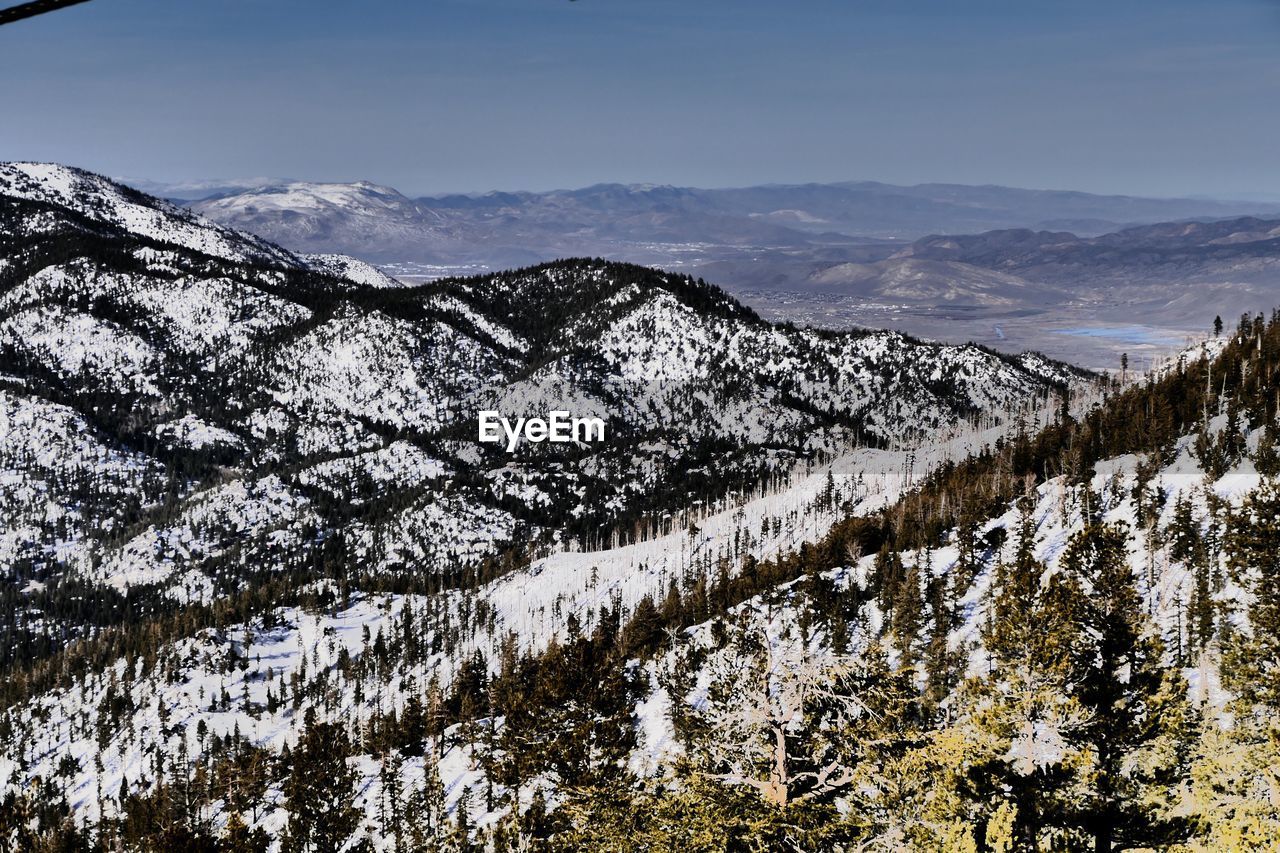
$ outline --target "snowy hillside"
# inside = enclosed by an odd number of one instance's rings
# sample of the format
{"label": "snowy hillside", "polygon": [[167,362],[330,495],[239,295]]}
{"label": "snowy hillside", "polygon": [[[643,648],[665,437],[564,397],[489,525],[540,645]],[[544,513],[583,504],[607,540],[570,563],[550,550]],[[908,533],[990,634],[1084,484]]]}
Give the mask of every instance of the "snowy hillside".
{"label": "snowy hillside", "polygon": [[[233,261],[288,263],[292,255],[254,236],[216,225],[186,210],[88,172],[55,164],[33,163],[0,163],[0,192],[9,200],[25,200],[38,205],[52,205],[95,223],[126,232],[137,237],[175,244],[184,248]],[[50,228],[59,217],[35,217],[31,221],[35,231]],[[18,232],[6,229],[6,234],[16,236]]]}
{"label": "snowy hillside", "polygon": [[472,224],[408,198],[393,189],[362,181],[350,184],[297,182],[266,186],[198,201],[192,207],[210,220],[255,233],[269,234],[272,240],[300,251],[347,251],[347,247],[360,247],[361,257],[430,257],[455,248],[458,243],[480,242],[481,232]]}
{"label": "snowy hillside", "polygon": [[[673,584],[684,589],[712,579],[723,559],[773,560],[821,540],[837,520],[851,513],[870,514],[892,504],[905,488],[949,460],[961,459],[999,437],[1004,428],[996,427],[908,453],[864,448],[827,464],[800,466],[778,484],[674,516],[633,543],[594,551],[562,551],[476,588],[433,595],[355,595],[344,605],[332,584],[314,586],[311,600],[333,602],[322,607],[275,608],[249,622],[205,631],[157,649],[143,660],[122,659],[105,672],[37,697],[21,720],[59,719],[59,725],[39,731],[16,719],[24,751],[0,775],[57,776],[65,766],[80,768],[65,780],[74,808],[88,818],[97,818],[96,785],[110,791],[138,786],[149,777],[147,755],[187,753],[198,758],[219,738],[245,737],[254,745],[272,750],[296,743],[309,707],[323,718],[363,724],[389,714],[401,715],[430,683],[445,691],[476,653],[495,668],[510,637],[522,653],[542,653],[549,645],[635,611],[642,601],[661,597]],[[476,752],[454,733],[458,746],[448,747],[431,769],[441,774],[448,810],[456,810],[464,787],[488,783],[464,755]],[[371,640],[404,636],[411,632],[422,653],[394,664],[394,675],[370,666]],[[405,469],[404,451],[381,452],[380,479],[423,470],[421,459]],[[382,793],[377,762],[361,758],[365,803],[374,803]],[[119,730],[101,715],[122,694],[129,697],[129,727]],[[284,699],[301,678],[324,687],[291,704]],[[277,831],[286,818],[281,809],[263,808],[262,827]],[[265,498],[241,492],[230,503],[246,510]],[[483,825],[499,818],[502,810],[478,808],[474,816]],[[407,763],[405,773],[421,786],[422,761]],[[333,477],[342,470],[331,463],[311,470]],[[369,833],[389,843],[381,828],[368,821]],[[1027,422],[1053,417],[1048,409]],[[278,804],[280,790],[266,795]]]}
{"label": "snowy hillside", "polygon": [[[67,673],[39,672],[2,719],[15,750],[0,776],[51,779],[79,820],[110,824],[194,784],[200,805],[188,825],[223,836],[243,822],[278,840],[298,823],[299,772],[321,731],[343,743],[346,771],[336,778],[352,818],[342,831],[387,851],[405,843],[408,813],[429,843],[457,844],[464,835],[498,849],[542,838],[554,849],[581,849],[624,829],[625,810],[711,809],[648,825],[645,844],[685,827],[734,837],[713,815],[721,806],[755,816],[752,833],[771,832],[777,789],[766,789],[774,733],[784,736],[794,778],[786,794],[820,809],[784,823],[807,837],[865,838],[872,849],[932,850],[980,832],[1067,838],[1068,849],[1083,846],[1076,816],[1033,813],[1026,797],[1049,776],[1087,787],[1103,773],[1123,786],[1129,838],[1184,837],[1192,849],[1253,850],[1275,820],[1251,788],[1267,779],[1267,735],[1240,721],[1265,684],[1240,673],[1268,592],[1249,555],[1267,547],[1280,462],[1271,427],[1254,409],[1275,397],[1263,384],[1215,386],[1206,377],[1266,374],[1261,360],[1280,350],[1280,326],[1272,324],[1265,343],[1247,334],[1191,352],[1147,383],[1024,412],[1025,419],[907,450],[863,448],[826,463],[802,463],[773,484],[679,513],[596,551],[563,550],[494,578],[427,592],[357,591],[330,580],[302,586],[295,601],[198,628],[169,630],[158,647],[121,635],[97,664]],[[390,483],[418,469],[445,472],[404,444],[375,452],[371,479]],[[198,781],[255,767],[251,780],[228,801]],[[1078,622],[1080,656],[1057,664],[1052,639]],[[1114,762],[1097,752],[1098,734],[1123,725],[1128,738]],[[1133,411],[1186,412],[1146,431],[1123,419]],[[971,779],[992,779],[995,801],[967,799]],[[598,792],[601,778],[632,791],[621,805]],[[1163,708],[1157,727],[1132,727],[1155,701]],[[319,479],[342,477],[347,461],[312,467]],[[1045,477],[1031,474],[1052,456],[1071,470]],[[1093,710],[1087,683],[1115,698]],[[921,765],[937,786],[910,787]]]}
{"label": "snowy hillside", "polygon": [[[692,793],[690,779],[750,775],[696,732],[746,724],[717,703],[736,660],[756,653],[738,643],[752,613],[770,612],[775,631],[798,636],[821,664],[907,690],[916,720],[959,719],[972,710],[969,684],[1004,666],[1008,566],[1030,567],[1064,602],[1093,583],[1076,577],[1081,532],[1124,521],[1123,551],[1161,660],[1215,720],[1232,718],[1228,647],[1249,631],[1253,579],[1236,568],[1223,536],[1270,464],[1269,329],[1251,326],[1193,352],[1127,391],[1035,354],[1013,357],[883,332],[836,333],[771,324],[704,281],[588,259],[408,288],[351,258],[294,255],[78,170],[14,163],[0,169],[0,496],[6,509],[0,544],[5,604],[1,782],[14,794],[41,779],[47,816],[125,834],[186,797],[172,824],[188,835],[146,843],[177,849],[207,835],[266,832],[271,850],[298,827],[300,803],[339,791],[347,836],[397,850],[396,810],[413,806],[436,837],[481,839],[503,850],[502,832],[544,837],[573,850],[578,810],[601,808],[588,792],[618,784]],[[608,422],[603,443],[504,447],[475,441],[478,411],[544,415],[558,407]],[[1037,716],[1027,737],[1070,739]],[[822,802],[845,810],[853,800],[833,787]]]}

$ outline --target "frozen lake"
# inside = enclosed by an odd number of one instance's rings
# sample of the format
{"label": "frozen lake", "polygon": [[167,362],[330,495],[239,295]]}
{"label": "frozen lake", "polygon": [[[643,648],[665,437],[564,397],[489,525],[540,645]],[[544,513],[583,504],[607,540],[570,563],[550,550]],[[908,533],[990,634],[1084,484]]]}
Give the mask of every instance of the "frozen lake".
{"label": "frozen lake", "polygon": [[1183,336],[1176,336],[1165,329],[1136,325],[1125,326],[1096,326],[1056,329],[1050,330],[1056,334],[1095,338],[1102,338],[1124,343],[1164,346],[1177,346],[1183,344]]}

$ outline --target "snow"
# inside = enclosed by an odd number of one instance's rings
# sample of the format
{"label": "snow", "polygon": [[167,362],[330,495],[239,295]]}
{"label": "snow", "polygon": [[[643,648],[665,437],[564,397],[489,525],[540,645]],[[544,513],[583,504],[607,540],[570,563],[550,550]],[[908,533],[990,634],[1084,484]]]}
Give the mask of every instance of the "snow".
{"label": "snow", "polygon": [[[486,625],[469,625],[452,657],[437,652],[415,668],[399,667],[386,678],[365,681],[359,703],[352,684],[335,666],[341,654],[356,659],[367,653],[363,638],[393,631],[407,604],[420,614],[428,608],[428,598],[387,595],[360,596],[344,608],[307,613],[291,607],[276,611],[268,624],[230,626],[222,635],[207,631],[160,651],[183,661],[176,683],[126,672],[122,661],[114,667],[115,681],[127,685],[140,711],[133,715],[133,729],[115,731],[104,753],[103,789],[114,790],[121,775],[138,779],[148,743],[172,748],[185,731],[189,749],[199,750],[192,733],[198,720],[216,734],[238,730],[257,744],[278,748],[297,739],[302,715],[287,703],[268,713],[267,691],[306,667],[310,677],[322,676],[334,685],[326,700],[305,700],[325,717],[353,723],[399,707],[433,675],[447,685],[455,662],[479,648],[493,661],[501,638],[514,631],[524,649],[538,650],[559,635],[570,612],[589,630],[600,606],[621,602],[625,614],[645,595],[660,596],[670,580],[709,571],[734,536],[764,530],[746,549],[761,558],[794,551],[803,541],[816,541],[845,510],[825,509],[818,496],[834,487],[837,505],[849,503],[855,514],[873,513],[938,464],[990,443],[1005,427],[960,436],[948,444],[906,452],[862,449],[812,468],[799,467],[779,490],[738,496],[671,519],[668,530],[640,541],[596,551],[562,550],[535,560],[528,568],[497,579],[471,593],[446,592],[442,598],[455,618],[481,601],[492,616]],[[55,719],[60,722],[31,732],[29,773],[52,771],[56,757],[67,751],[80,759],[76,806],[87,817],[94,814],[89,757],[98,750],[90,731],[108,679],[93,673],[78,684],[36,699],[22,711],[26,720]],[[669,724],[670,698],[651,676],[652,691],[635,706],[638,741],[628,765],[638,773],[664,774],[680,751]],[[1036,552],[1052,570],[1081,518],[1063,479],[1042,483],[1035,496]],[[1244,465],[1208,484],[1182,442],[1182,450],[1155,474],[1154,482],[1170,491],[1162,524],[1177,496],[1213,489],[1235,501],[1257,483],[1257,474]],[[314,483],[351,465],[384,480],[447,469],[409,444],[312,467]],[[1062,759],[1064,728],[1076,723],[1050,715],[1025,723],[1005,758],[1021,772],[1028,773]],[[419,784],[424,772],[439,772],[453,809],[467,787],[477,793],[487,783],[470,753],[454,744],[432,768],[410,758],[401,770],[407,783]],[[1106,499],[1105,518],[1131,518],[1135,455],[1099,462],[1090,485]],[[994,554],[964,599],[965,622],[951,637],[953,647],[968,650],[974,671],[982,671],[980,637],[995,559]],[[1186,572],[1166,559],[1156,585],[1140,585],[1161,632],[1175,626],[1177,602],[1186,603]],[[781,608],[761,597],[742,605],[776,637],[795,617],[797,586],[787,586]],[[1226,702],[1211,660],[1186,670],[1192,697],[1220,710]],[[378,761],[368,755],[353,761],[361,777],[361,803],[375,803],[380,795]],[[875,641],[882,623],[872,603],[852,642],[858,648]],[[847,585],[864,576],[874,558],[867,555],[858,565],[835,570],[830,576]],[[934,572],[945,575],[956,559],[955,548],[943,547],[932,552]],[[987,522],[986,528],[1015,525],[1013,509]],[[474,818],[482,823],[498,819],[473,799]],[[210,710],[210,702],[226,689],[231,708]],[[705,682],[680,700],[698,707]],[[263,826],[277,826],[284,815],[277,808],[264,818]],[[709,624],[691,629],[688,636],[709,641]],[[184,578],[184,585],[198,586],[200,578]]]}
{"label": "snow", "polygon": [[[158,486],[161,467],[143,456],[116,448],[97,434],[75,410],[0,387],[0,503],[9,515],[0,536],[0,567],[13,567],[24,555],[39,562],[71,560],[91,533],[110,529],[131,499],[146,501]],[[74,472],[93,471],[92,488],[106,500],[105,514],[100,515],[84,502],[84,492],[76,502],[69,498]],[[60,537],[46,534],[46,524],[56,518],[65,528]]]}
{"label": "snow", "polygon": [[160,396],[153,378],[163,357],[149,344],[138,336],[107,321],[84,314],[71,312],[59,306],[47,306],[17,312],[0,321],[0,341],[47,363],[62,376],[69,379],[86,372],[97,383],[143,395]]}
{"label": "snow", "polygon": [[336,254],[308,254],[301,258],[315,270],[366,286],[381,288],[395,288],[403,286],[400,282],[371,264],[346,255]]}
{"label": "snow", "polygon": [[453,315],[478,330],[500,346],[519,352],[527,352],[529,344],[511,330],[494,322],[489,318],[484,316],[462,301],[446,294],[435,294],[429,297],[428,304],[439,310]]}
{"label": "snow", "polygon": [[177,244],[209,255],[234,260],[260,260],[288,264],[294,263],[290,254],[259,239],[212,223],[189,212],[157,199],[141,196],[104,178],[60,165],[44,163],[0,163],[0,192],[11,196],[73,207],[95,220],[121,226],[134,233],[158,241]]}
{"label": "snow", "polygon": [[178,419],[158,425],[155,429],[156,436],[172,445],[197,450],[220,445],[238,448],[243,447],[243,443],[237,435],[219,427],[209,424],[192,413]]}
{"label": "snow", "polygon": [[[300,258],[77,170],[36,164],[0,164],[0,192],[67,208],[61,217],[37,211],[23,227],[52,229],[86,217],[110,233],[131,232],[122,273],[87,257],[53,263],[0,294],[0,340],[67,386],[127,398],[127,422],[114,437],[98,433],[86,416],[39,398],[44,374],[0,379],[0,501],[21,509],[0,533],[0,566],[31,562],[13,577],[30,596],[61,573],[125,593],[153,586],[174,602],[210,605],[255,577],[316,566],[321,548],[345,547],[352,563],[392,581],[490,560],[479,588],[449,589],[432,597],[361,595],[315,612],[279,607],[266,620],[207,630],[154,649],[157,668],[124,661],[77,676],[7,715],[20,733],[23,765],[0,758],[0,794],[36,775],[51,776],[63,754],[80,762],[70,782],[80,816],[94,816],[97,783],[113,795],[123,777],[135,784],[156,750],[201,752],[197,726],[221,735],[238,729],[256,743],[276,749],[297,738],[305,710],[352,725],[402,707],[436,676],[446,688],[458,660],[480,651],[493,664],[501,639],[513,633],[528,652],[561,638],[571,613],[590,632],[603,607],[619,605],[624,618],[645,597],[661,598],[672,582],[711,577],[723,557],[768,559],[817,541],[848,513],[873,514],[948,460],[990,445],[1020,418],[1034,429],[1056,408],[1046,385],[1074,377],[1044,359],[1004,360],[973,348],[920,344],[895,333],[828,335],[770,327],[728,301],[697,310],[679,296],[678,280],[615,287],[606,266],[519,272],[370,298],[368,289],[397,283],[366,264],[335,256]],[[459,436],[478,403],[512,408],[570,402],[575,408],[605,410],[643,437],[579,459],[531,454],[495,459]],[[724,439],[761,485],[638,518],[626,513],[659,487],[696,477],[689,450],[698,440]],[[347,670],[338,661],[363,659],[365,632],[391,632],[407,607],[462,628],[456,647],[392,672]],[[631,765],[658,773],[676,746],[665,727],[666,709],[678,699],[655,692],[638,707],[640,745]],[[494,293],[578,305],[584,292],[597,301],[550,329],[536,347],[517,330],[526,326]],[[297,186],[257,194],[261,204],[345,203],[353,192],[373,204],[406,203],[371,185]],[[404,772],[441,774],[452,808],[467,788],[486,784],[470,753],[451,744],[436,767],[408,760]],[[174,476],[160,463],[173,449],[205,450],[194,458],[211,470]],[[298,288],[316,282],[315,270],[346,279],[332,304]],[[1039,509],[1046,555],[1062,545],[1047,490]],[[108,694],[126,690],[135,709],[122,726],[106,719]],[[364,778],[361,797],[376,800],[378,763],[368,755],[352,761]],[[598,511],[601,540],[588,546],[565,531]],[[1256,475],[1242,467],[1216,485],[1237,496]],[[317,688],[288,703],[280,680],[305,677]],[[237,370],[249,390],[224,399],[217,381]],[[269,808],[262,825],[278,829],[283,812]],[[857,422],[885,448],[864,448]],[[945,549],[934,555],[937,572],[955,556]],[[1108,476],[1124,478],[1131,464],[1118,460]],[[473,802],[477,822],[496,819]],[[425,643],[439,628],[418,623]]]}
{"label": "snow", "polygon": [[170,594],[181,600],[202,600],[201,592],[211,592],[211,587],[200,577],[189,572],[173,578],[176,567],[183,564],[198,565],[201,561],[226,553],[234,543],[274,534],[270,542],[275,550],[285,550],[302,542],[301,529],[318,521],[305,499],[289,488],[274,474],[254,482],[237,481],[202,492],[187,500],[175,520],[164,526],[152,525],[91,561],[87,553],[76,568],[84,577],[123,590],[131,586],[170,583]]}
{"label": "snow", "polygon": [[239,209],[251,212],[274,210],[292,212],[302,212],[333,208],[345,209],[386,207],[405,199],[396,190],[364,181],[351,183],[293,182],[258,188],[245,193],[203,202],[201,206],[211,210],[224,211]]}
{"label": "snow", "polygon": [[[366,312],[346,305],[328,322],[287,346],[276,357],[273,371],[278,383],[272,394],[278,405],[296,412],[308,412],[327,420],[328,412],[400,425],[431,431],[451,421],[450,401],[456,399],[458,385],[476,386],[502,377],[486,367],[486,353],[475,341],[445,324],[402,320],[374,311]],[[428,353],[450,353],[458,372],[446,374],[442,365],[427,358]]]}
{"label": "snow", "polygon": [[[453,471],[447,463],[430,456],[414,445],[404,441],[396,441],[384,448],[313,465],[298,474],[299,483],[309,486],[323,486],[334,491],[350,483],[357,474],[367,476],[376,485],[405,488],[418,483],[443,478]],[[363,502],[361,498],[350,498],[357,503]]]}

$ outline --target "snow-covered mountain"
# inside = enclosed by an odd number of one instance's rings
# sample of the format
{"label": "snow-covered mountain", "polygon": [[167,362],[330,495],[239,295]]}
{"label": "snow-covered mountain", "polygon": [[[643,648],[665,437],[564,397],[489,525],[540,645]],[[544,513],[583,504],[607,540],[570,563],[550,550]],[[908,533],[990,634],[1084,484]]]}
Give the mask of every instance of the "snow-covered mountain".
{"label": "snow-covered mountain", "polygon": [[918,337],[976,341],[1008,353],[1034,348],[1071,363],[1110,369],[1125,353],[1146,363],[1194,340],[1209,318],[1270,310],[1280,270],[1276,207],[933,185],[902,187],[868,184],[785,186],[727,190],[611,185],[542,193],[504,193],[412,199],[366,184],[322,185],[290,183],[193,202],[194,208],[225,224],[252,231],[298,252],[343,252],[383,265],[401,279],[415,281],[578,256],[595,256],[659,267],[713,281],[769,319],[836,328],[893,328]]}
{"label": "snow-covered mountain", "polygon": [[[113,232],[168,243],[222,259],[248,263],[289,263],[290,254],[254,236],[216,225],[193,214],[189,211],[88,172],[55,164],[23,163],[4,165],[0,170],[0,191],[6,196],[6,238],[12,239],[24,236],[53,236],[58,228],[82,228],[89,222]],[[60,209],[71,216],[53,217],[31,216],[33,212],[50,206]],[[14,263],[14,258],[6,251],[6,263]],[[18,205],[20,201],[30,202],[28,206]]]}
{"label": "snow-covered mountain", "polygon": [[336,183],[289,182],[209,198],[193,204],[192,208],[210,220],[265,236],[277,243],[307,252],[349,251],[357,247],[359,256],[368,259],[444,258],[456,252],[460,244],[481,239],[481,233],[464,221],[435,210],[424,203],[407,198],[394,189],[366,182]]}
{"label": "snow-covered mountain", "polygon": [[[0,734],[0,833],[58,824],[63,809],[104,839],[146,837],[141,849],[183,849],[211,836],[279,850],[315,797],[333,797],[332,837],[389,850],[431,845],[604,849],[607,832],[662,850],[684,824],[758,840],[776,829],[884,849],[971,849],[1005,831],[1078,842],[1085,817],[1027,808],[1042,780],[1124,778],[1112,801],[1132,795],[1188,840],[1217,782],[1196,726],[1152,735],[1111,764],[1092,740],[1109,705],[1078,685],[1132,702],[1134,720],[1194,713],[1222,721],[1251,671],[1232,664],[1266,600],[1265,538],[1266,484],[1276,472],[1273,371],[1280,326],[1255,319],[1125,390],[1034,354],[1013,357],[879,332],[831,333],[768,323],[718,289],[687,277],[593,259],[405,287],[352,258],[299,256],[83,172],[38,164],[0,165],[0,489],[6,682]],[[607,420],[605,442],[559,447],[522,442],[513,453],[475,441],[478,410],[541,414],[557,406]],[[1049,666],[1016,681],[1016,655],[1079,620],[1068,674]],[[788,796],[768,774],[779,738],[796,755],[794,791],[817,791],[811,810],[769,811]],[[1099,670],[1091,653],[1098,635],[1127,644],[1125,664]],[[716,792],[754,789],[721,820]],[[1098,575],[1102,565],[1102,542],[1125,575]],[[945,784],[911,788],[917,765]],[[19,798],[39,779],[43,798]]]}
{"label": "snow-covered mountain", "polygon": [[[1004,357],[977,348],[928,344],[891,333],[828,333],[770,325],[708,284],[673,275],[598,261],[565,261],[527,270],[404,288],[351,258],[299,256],[83,172],[54,166],[11,163],[0,168],[4,259],[0,263],[0,346],[6,503],[16,507],[0,539],[4,562],[16,584],[38,590],[61,579],[103,588],[122,619],[143,601],[213,603],[249,581],[341,563],[363,571],[426,576],[526,559],[542,550],[629,536],[673,512],[775,479],[802,460],[996,424],[1084,376],[1035,355]],[[478,410],[491,408],[516,417],[562,408],[607,420],[607,441],[589,448],[523,444],[513,453],[475,441]]]}
{"label": "snow-covered mountain", "polygon": [[[828,752],[832,729],[812,729],[808,714],[785,727],[798,795],[814,750],[840,772],[823,830],[787,819],[787,831],[862,838],[875,850],[928,850],[1005,825],[1023,784],[1046,796],[1043,780],[1104,772],[1088,745],[1093,719],[1029,661],[1030,688],[1009,675],[1006,643],[1033,642],[1057,610],[1083,602],[1141,632],[1128,642],[1160,643],[1155,659],[1128,652],[1111,676],[1127,701],[1161,701],[1168,734],[1146,734],[1122,770],[1127,784],[1143,785],[1145,825],[1125,828],[1125,838],[1170,830],[1212,849],[1255,850],[1275,820],[1253,787],[1266,781],[1268,748],[1251,727],[1218,728],[1238,710],[1222,679],[1222,650],[1248,636],[1260,578],[1237,564],[1251,515],[1272,506],[1265,484],[1279,467],[1269,426],[1253,427],[1245,389],[1191,406],[1184,418],[1119,435],[1132,410],[1169,414],[1210,371],[1238,376],[1237,360],[1256,361],[1266,349],[1246,334],[1187,355],[1119,397],[1084,394],[1064,413],[1048,406],[1012,434],[1001,426],[907,452],[865,449],[794,475],[786,487],[706,508],[641,541],[586,553],[560,553],[480,584],[437,593],[349,592],[326,580],[302,588],[300,601],[214,627],[173,631],[159,647],[122,642],[98,663],[41,674],[3,718],[14,751],[0,770],[14,787],[37,775],[65,794],[78,819],[108,824],[188,790],[202,804],[184,826],[226,837],[239,819],[280,840],[298,821],[298,783],[316,721],[338,722],[328,732],[350,756],[341,784],[352,818],[342,831],[391,851],[404,842],[400,808],[437,844],[459,844],[460,832],[497,848],[541,838],[564,849],[608,849],[619,831],[615,791],[599,804],[586,772],[613,773],[641,812],[713,798],[688,768],[731,766],[727,779],[767,781],[774,720],[801,689],[860,710],[840,724],[868,734],[854,753]],[[1081,544],[1097,531],[1117,531],[1133,597],[1114,612],[1082,582]],[[731,805],[759,822],[718,826],[698,810],[644,822],[637,844],[699,828],[720,840],[757,838],[775,813],[735,798]],[[1082,468],[1064,473],[1031,473],[1074,445]],[[994,803],[951,790],[989,778],[1004,780]],[[590,692],[570,700],[542,684],[587,677]],[[1027,611],[1019,612],[1011,594],[1022,560],[1029,565]],[[230,773],[246,780],[225,800],[202,781]],[[1085,817],[1046,815],[1054,838]],[[992,627],[1017,616],[1028,621],[1012,641]],[[933,708],[923,721],[890,717],[885,709],[920,709]],[[1161,666],[1177,696],[1143,680]],[[925,533],[937,519],[960,517],[961,525]],[[752,679],[761,671],[779,690],[767,693]],[[1188,775],[1147,778],[1152,765]],[[1027,816],[999,831],[1025,832]],[[584,724],[599,741],[573,737]],[[530,763],[513,775],[516,751]],[[687,629],[662,640],[662,627]],[[544,811],[565,807],[559,823]]]}

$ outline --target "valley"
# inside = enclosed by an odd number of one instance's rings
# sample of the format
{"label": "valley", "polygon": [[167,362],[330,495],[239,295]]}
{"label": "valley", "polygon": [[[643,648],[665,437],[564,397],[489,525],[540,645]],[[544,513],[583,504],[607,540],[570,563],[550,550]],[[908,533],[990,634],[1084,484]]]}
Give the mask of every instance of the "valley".
{"label": "valley", "polygon": [[[913,336],[956,343],[974,342],[1013,354],[1030,348],[1091,369],[1116,369],[1123,352],[1145,361],[1170,355],[1203,332],[1205,316],[1230,318],[1271,308],[1280,209],[1265,204],[1094,196],[1086,194],[945,185],[901,187],[869,183],[764,187],[736,190],[607,185],[571,191],[408,198],[394,190],[366,183],[339,185],[296,182],[235,190],[186,204],[217,221],[258,233],[295,251],[342,251],[375,263],[409,284],[574,256],[604,257],[704,278],[775,321],[835,329],[894,329]],[[1132,326],[1135,317],[1142,318],[1142,335],[1068,335],[1063,328]]]}

